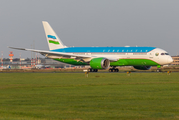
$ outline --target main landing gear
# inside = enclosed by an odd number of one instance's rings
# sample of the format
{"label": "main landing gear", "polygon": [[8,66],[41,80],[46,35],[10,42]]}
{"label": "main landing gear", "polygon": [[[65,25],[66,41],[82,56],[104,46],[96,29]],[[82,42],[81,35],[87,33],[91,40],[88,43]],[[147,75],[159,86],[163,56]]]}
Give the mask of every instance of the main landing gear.
{"label": "main landing gear", "polygon": [[94,69],[90,68],[87,70],[90,72],[98,72],[98,69]]}
{"label": "main landing gear", "polygon": [[[109,72],[119,72],[119,70],[120,69],[116,68],[116,66],[111,68],[110,67]],[[98,72],[98,69],[89,68],[88,71],[91,72]]]}
{"label": "main landing gear", "polygon": [[119,72],[119,70],[120,69],[116,68],[116,66],[111,68],[110,67],[109,72]]}

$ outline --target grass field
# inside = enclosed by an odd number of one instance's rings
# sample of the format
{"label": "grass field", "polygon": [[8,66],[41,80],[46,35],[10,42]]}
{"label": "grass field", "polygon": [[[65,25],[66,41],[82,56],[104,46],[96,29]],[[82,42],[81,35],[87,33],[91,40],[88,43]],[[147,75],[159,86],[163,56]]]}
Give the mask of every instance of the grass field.
{"label": "grass field", "polygon": [[85,73],[0,73],[0,119],[5,119],[9,120],[16,119],[22,120],[23,119],[27,120],[32,119],[49,119],[80,120],[91,120],[95,119],[104,120],[114,119],[118,120],[133,119],[137,119],[152,120],[150,119],[164,120],[179,119],[179,73],[171,73],[171,75],[167,75],[167,73],[133,73],[129,76],[126,75],[126,73],[90,73],[88,78],[85,78]]}

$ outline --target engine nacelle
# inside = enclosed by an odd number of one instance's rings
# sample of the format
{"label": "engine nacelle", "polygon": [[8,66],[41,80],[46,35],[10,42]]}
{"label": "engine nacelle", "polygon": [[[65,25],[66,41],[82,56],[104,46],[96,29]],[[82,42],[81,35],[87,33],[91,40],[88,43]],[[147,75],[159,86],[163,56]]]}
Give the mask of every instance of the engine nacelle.
{"label": "engine nacelle", "polygon": [[107,69],[110,65],[110,61],[108,59],[104,58],[95,58],[91,60],[90,63],[91,68],[96,69]]}
{"label": "engine nacelle", "polygon": [[136,69],[141,70],[148,70],[152,67],[150,66],[132,66]]}

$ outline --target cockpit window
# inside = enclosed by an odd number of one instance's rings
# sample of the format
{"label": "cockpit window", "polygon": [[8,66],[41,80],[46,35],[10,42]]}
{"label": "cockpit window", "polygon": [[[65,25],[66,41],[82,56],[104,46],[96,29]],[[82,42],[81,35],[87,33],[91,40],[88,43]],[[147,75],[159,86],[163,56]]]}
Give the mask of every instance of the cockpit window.
{"label": "cockpit window", "polygon": [[161,53],[161,55],[169,55],[169,53]]}

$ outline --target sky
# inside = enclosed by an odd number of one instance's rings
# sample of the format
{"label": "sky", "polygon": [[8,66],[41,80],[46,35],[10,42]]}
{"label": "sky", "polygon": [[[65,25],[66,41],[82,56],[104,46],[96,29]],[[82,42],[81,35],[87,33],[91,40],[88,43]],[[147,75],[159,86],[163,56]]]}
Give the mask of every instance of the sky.
{"label": "sky", "polygon": [[162,48],[171,54],[169,55],[175,55],[179,54],[179,0],[1,0],[0,9],[0,36],[1,40],[0,47],[0,52],[3,52],[3,57],[8,57],[9,51],[13,51],[14,57],[18,58],[21,54],[21,58],[31,58],[31,52],[15,50],[9,48],[6,46],[25,48],[33,48],[41,50],[48,50],[48,46],[44,31],[42,24],[42,21],[48,21],[58,36],[66,46],[84,47],[97,46],[142,46],[148,46]]}

